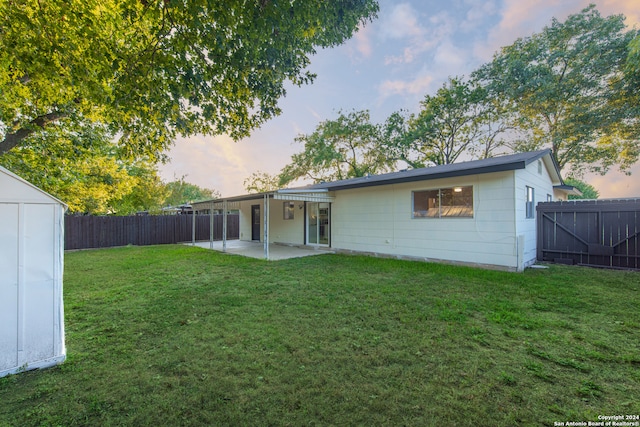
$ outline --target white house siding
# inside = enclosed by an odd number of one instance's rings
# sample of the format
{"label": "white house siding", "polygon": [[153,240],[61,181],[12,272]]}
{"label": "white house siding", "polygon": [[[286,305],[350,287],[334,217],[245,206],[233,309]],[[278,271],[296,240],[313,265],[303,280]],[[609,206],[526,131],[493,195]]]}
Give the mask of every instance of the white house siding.
{"label": "white house siding", "polygon": [[[240,202],[239,213],[239,240],[250,241],[252,240],[252,227],[251,218],[252,213],[251,208],[254,205],[260,205],[260,209],[261,217],[264,215],[263,204],[263,200],[252,200]],[[262,240],[263,232],[263,217],[261,219],[261,227],[260,240]]]}
{"label": "white house siding", "polygon": [[536,238],[537,240],[536,215],[534,211],[534,218],[526,218],[526,186],[534,188],[534,206],[541,202],[547,201],[547,195],[554,196],[553,184],[546,166],[542,163],[542,170],[539,174],[538,161],[530,163],[525,169],[515,170],[515,198],[516,232],[517,236],[521,236],[520,243],[523,247],[520,251],[522,255],[522,259],[521,263],[523,268],[534,263],[536,259]]}
{"label": "white house siding", "polygon": [[[282,243],[300,245],[304,244],[304,236],[305,212],[303,202],[294,202],[294,219],[290,220],[284,220],[283,209],[283,205],[284,201],[271,199],[269,201],[269,243]],[[251,241],[252,234],[251,209],[252,205],[260,205],[260,241],[264,241],[264,199],[257,199],[240,202],[239,219],[240,240]],[[303,205],[303,209],[298,208]]]}
{"label": "white house siding", "polygon": [[283,209],[283,203],[289,203],[282,200],[271,200],[270,201],[270,217],[269,242],[292,244],[300,245],[304,244],[304,233],[305,215],[304,202],[298,201],[294,202],[294,218],[289,220],[284,220]]}
{"label": "white house siding", "polygon": [[[450,261],[473,264],[492,265],[513,269],[517,268],[516,234],[515,217],[513,212],[514,172],[500,172],[488,174],[337,191],[335,201],[332,205],[332,247],[343,250]],[[474,199],[474,218],[412,218],[412,191],[416,191],[473,185]]]}

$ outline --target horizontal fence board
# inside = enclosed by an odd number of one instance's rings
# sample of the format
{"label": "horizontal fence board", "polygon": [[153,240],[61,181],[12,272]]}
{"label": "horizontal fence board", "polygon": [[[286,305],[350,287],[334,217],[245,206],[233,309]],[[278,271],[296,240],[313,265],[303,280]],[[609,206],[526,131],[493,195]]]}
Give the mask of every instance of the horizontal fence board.
{"label": "horizontal fence board", "polygon": [[537,248],[537,260],[613,268],[640,270],[640,199],[608,199],[610,200],[568,201],[539,203],[537,207],[537,225],[538,229]]}
{"label": "horizontal fence board", "polygon": [[[65,216],[65,249],[76,249],[99,248],[132,245],[140,246],[162,244],[172,244],[192,241],[193,235],[193,215],[150,215],[146,216]],[[210,240],[211,220],[210,215],[196,215],[196,241]],[[229,214],[227,218],[227,240],[239,239],[239,214]],[[222,240],[222,233],[223,215],[214,215],[214,240]]]}

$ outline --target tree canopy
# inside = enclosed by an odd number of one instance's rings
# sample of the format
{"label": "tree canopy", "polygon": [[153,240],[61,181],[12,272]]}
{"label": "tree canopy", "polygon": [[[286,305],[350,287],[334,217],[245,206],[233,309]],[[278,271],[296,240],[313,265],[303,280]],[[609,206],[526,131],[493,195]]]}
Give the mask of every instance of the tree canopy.
{"label": "tree canopy", "polygon": [[[453,163],[464,155],[481,158],[490,157],[497,146],[501,145],[498,135],[507,127],[501,123],[496,104],[489,99],[485,90],[474,81],[465,81],[461,76],[448,79],[434,95],[426,95],[422,102],[420,112],[409,118],[403,138],[396,138],[403,147],[400,158],[413,167],[422,167],[430,165],[440,165]],[[394,122],[388,120],[387,124]]]}
{"label": "tree canopy", "polygon": [[637,161],[640,150],[639,113],[624,88],[631,74],[628,62],[631,41],[638,35],[637,30],[625,29],[623,15],[603,17],[593,4],[577,14],[569,16],[563,23],[555,19],[539,33],[519,39],[496,54],[491,62],[481,67],[474,74],[486,87],[490,96],[503,103],[505,110],[511,113],[512,124],[523,133],[515,147],[516,151],[534,150],[544,147],[550,148],[561,169],[570,168],[572,172],[579,175],[585,170],[604,173],[616,164],[624,172]]}
{"label": "tree canopy", "polygon": [[66,203],[70,213],[130,215],[140,211],[159,213],[162,207],[213,197],[217,191],[204,189],[185,181],[184,177],[169,183],[162,182],[155,163],[147,159],[133,159],[121,155],[121,149],[112,143],[105,127],[86,122],[70,128],[51,127],[30,137],[30,142],[0,156],[0,164],[13,172]]}
{"label": "tree canopy", "polygon": [[278,99],[285,94],[286,81],[299,85],[311,82],[315,76],[306,69],[317,48],[334,46],[348,39],[358,27],[376,16],[378,5],[374,0],[312,0],[289,2],[266,0],[236,0],[216,1],[194,0],[70,0],[63,2],[45,2],[34,0],[0,1],[0,154],[7,152],[27,139],[53,126],[67,127],[86,120],[106,124],[109,131],[128,152],[156,157],[168,146],[176,135],[209,134],[228,134],[237,139],[248,135],[250,131],[279,113]]}
{"label": "tree canopy", "polygon": [[181,177],[179,180],[175,180],[166,184],[168,195],[164,201],[164,204],[170,206],[178,206],[182,204],[190,203],[196,201],[217,198],[221,197],[221,194],[216,190],[205,188],[199,186],[185,181],[185,177]]}
{"label": "tree canopy", "polygon": [[276,190],[281,187],[279,181],[280,179],[278,175],[272,175],[266,172],[256,171],[244,180],[243,184],[245,188],[248,193],[260,193],[272,191]]}
{"label": "tree canopy", "polygon": [[88,122],[81,122],[72,127],[51,127],[32,136],[28,145],[21,146],[0,157],[0,164],[47,192],[65,202],[68,206],[71,213],[114,213],[114,202],[130,193],[138,185],[140,177],[130,174],[130,170],[148,167],[143,161],[122,161],[118,152],[120,148],[114,146],[107,137],[108,131],[102,126],[97,126]]}
{"label": "tree canopy", "polygon": [[292,156],[291,161],[280,173],[280,186],[285,185],[299,178],[307,178],[316,182],[352,178],[385,171],[389,168],[387,157],[378,144],[380,138],[378,126],[371,123],[369,110],[362,111],[352,111],[348,113],[340,112],[337,119],[321,121],[312,134],[297,136],[296,141],[304,144],[304,150]]}

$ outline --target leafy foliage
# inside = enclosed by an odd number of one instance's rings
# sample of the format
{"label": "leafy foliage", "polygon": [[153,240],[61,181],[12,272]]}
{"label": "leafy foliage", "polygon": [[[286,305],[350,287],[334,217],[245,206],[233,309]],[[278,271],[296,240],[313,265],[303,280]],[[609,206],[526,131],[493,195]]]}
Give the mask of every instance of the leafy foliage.
{"label": "leafy foliage", "polygon": [[246,178],[243,183],[247,192],[250,193],[261,193],[276,190],[280,187],[279,182],[279,177],[276,175],[271,175],[265,172],[258,171],[253,173],[252,173],[250,177]]}
{"label": "leafy foliage", "polygon": [[640,117],[630,98],[623,95],[625,80],[625,69],[630,41],[637,35],[637,31],[625,29],[623,15],[603,17],[592,4],[578,14],[569,16],[564,23],[555,19],[542,32],[518,40],[495,55],[492,62],[484,65],[473,74],[486,86],[490,96],[504,103],[504,107],[512,113],[513,124],[523,132],[520,141],[515,147],[517,151],[535,150],[544,147],[551,148],[560,168],[570,168],[573,173],[578,175],[587,170],[605,174],[614,164],[626,172],[636,160],[640,151],[638,125]]}
{"label": "leafy foliage", "polygon": [[567,178],[564,180],[565,184],[572,186],[578,189],[582,194],[582,196],[572,195],[567,196],[570,200],[579,199],[598,199],[599,193],[594,186],[583,181],[575,178]]}
{"label": "leafy foliage", "polygon": [[106,136],[107,130],[103,127],[84,122],[67,128],[51,127],[29,139],[29,144],[23,145],[0,157],[0,164],[47,192],[58,198],[67,204],[71,213],[113,213],[113,202],[128,195],[140,182],[139,177],[129,174],[129,168],[143,168],[143,163],[123,162],[119,157],[118,148],[111,144]]}
{"label": "leafy foliage", "polygon": [[320,123],[312,134],[297,136],[296,141],[304,144],[304,151],[293,155],[290,164],[283,168],[280,175],[280,184],[285,185],[299,178],[308,178],[317,182],[321,181],[338,180],[363,176],[389,170],[389,165],[385,153],[379,149],[378,142],[380,138],[379,127],[371,123],[369,110],[345,112],[340,112],[338,118],[334,120],[327,120]]}
{"label": "leafy foliage", "polygon": [[[505,130],[506,126],[500,124],[495,104],[488,99],[485,89],[474,82],[465,81],[459,76],[448,80],[437,92],[434,96],[426,95],[421,104],[420,112],[410,118],[404,143],[406,152],[413,152],[417,160],[409,163],[415,166],[440,165],[453,163],[463,155],[475,155],[481,158],[490,157],[495,149],[502,144],[496,137]],[[408,161],[409,155],[404,155],[403,160]]]}
{"label": "leafy foliage", "polygon": [[178,204],[199,199],[211,198],[216,192],[185,182],[183,178],[166,184],[161,181],[155,163],[145,159],[135,160],[121,154],[122,150],[111,142],[105,127],[89,123],[83,123],[71,128],[52,127],[28,139],[28,144],[23,144],[0,157],[0,164],[67,204],[69,213],[130,215],[140,211],[160,212],[161,208],[168,204]]}
{"label": "leafy foliage", "polygon": [[0,2],[0,145],[1,155],[47,127],[87,120],[107,124],[112,135],[120,135],[119,144],[131,152],[156,158],[176,135],[228,133],[235,138],[247,136],[250,131],[280,112],[277,102],[285,93],[285,81],[300,85],[312,82],[315,76],[306,69],[317,47],[333,47],[352,36],[357,27],[376,16],[378,5],[374,0],[356,0],[280,2],[265,0],[239,0],[217,1],[193,0],[71,0],[63,2],[43,2],[32,0],[13,0]]}
{"label": "leafy foliage", "polygon": [[175,206],[196,201],[216,198],[222,196],[219,192],[215,190],[200,187],[194,184],[189,183],[185,181],[185,177],[181,177],[180,179],[166,184],[168,195],[164,202],[165,205]]}

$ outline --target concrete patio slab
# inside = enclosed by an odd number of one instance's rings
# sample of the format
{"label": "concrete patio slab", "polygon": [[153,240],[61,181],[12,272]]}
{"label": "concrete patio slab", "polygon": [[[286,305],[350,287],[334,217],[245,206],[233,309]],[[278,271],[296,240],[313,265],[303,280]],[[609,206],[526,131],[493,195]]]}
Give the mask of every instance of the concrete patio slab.
{"label": "concrete patio slab", "polygon": [[[331,253],[335,252],[329,248],[306,246],[293,246],[274,243],[269,244],[269,260],[280,260]],[[264,244],[260,242],[256,242],[236,240],[228,240],[226,246],[226,253],[234,254],[254,258],[261,259],[265,259],[264,248]],[[209,241],[195,242],[195,246],[223,252],[223,241],[214,241],[212,245]],[[193,245],[193,243],[188,243],[188,245]]]}

